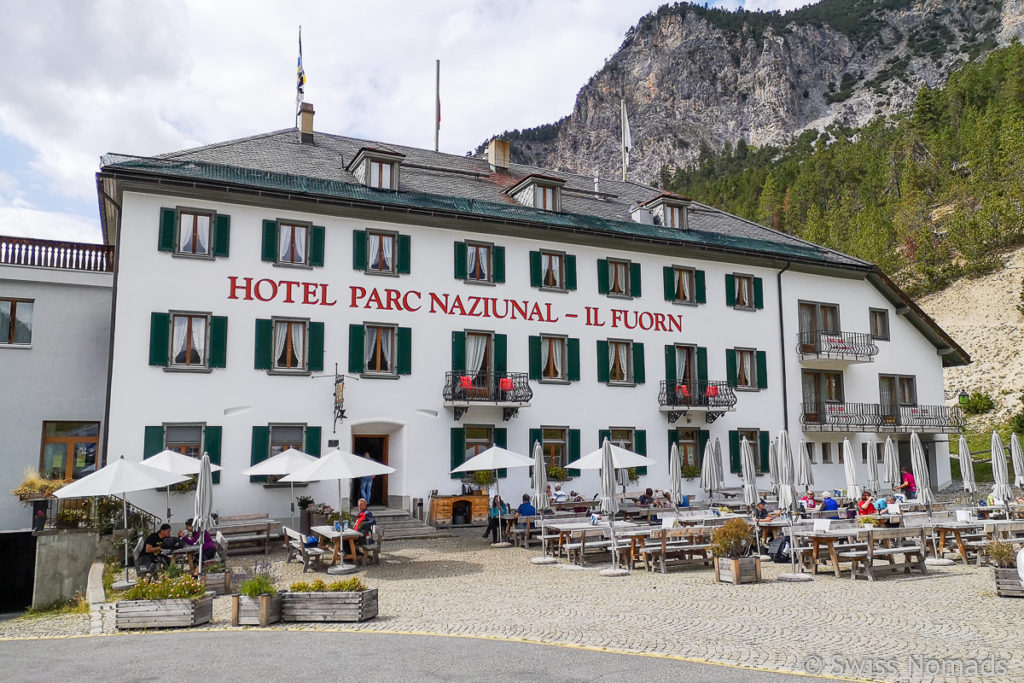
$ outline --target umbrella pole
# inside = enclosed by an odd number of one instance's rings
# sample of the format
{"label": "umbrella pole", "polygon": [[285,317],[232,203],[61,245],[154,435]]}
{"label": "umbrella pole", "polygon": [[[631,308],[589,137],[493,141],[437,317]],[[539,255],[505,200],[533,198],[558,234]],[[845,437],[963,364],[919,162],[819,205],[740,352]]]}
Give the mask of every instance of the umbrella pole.
{"label": "umbrella pole", "polygon": [[169,502],[169,485],[165,490],[165,495],[167,511],[167,516],[166,520],[169,524],[171,517],[171,508]]}
{"label": "umbrella pole", "polygon": [[[122,493],[123,510],[124,532],[125,567],[125,583],[128,583],[128,525],[127,510],[126,493]],[[138,569],[136,566],[136,573],[138,578]]]}
{"label": "umbrella pole", "polygon": [[[499,523],[498,533],[499,543],[504,541],[504,531],[501,527],[503,522],[501,515],[501,508],[499,503],[498,514],[498,525]],[[495,494],[499,501],[501,500],[500,495],[500,483],[497,470],[492,470],[494,475],[495,487]],[[488,510],[490,507],[490,501],[488,501]]]}
{"label": "umbrella pole", "polygon": [[295,522],[295,505],[294,486],[294,482],[290,482],[290,486],[291,504],[290,502],[291,518],[292,528],[295,529],[297,528]]}

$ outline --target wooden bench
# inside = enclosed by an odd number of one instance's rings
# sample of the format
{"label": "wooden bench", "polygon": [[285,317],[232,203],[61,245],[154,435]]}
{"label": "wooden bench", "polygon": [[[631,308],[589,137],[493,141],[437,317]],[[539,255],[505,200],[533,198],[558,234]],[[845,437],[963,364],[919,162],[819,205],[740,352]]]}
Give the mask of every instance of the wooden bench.
{"label": "wooden bench", "polygon": [[[926,575],[925,555],[926,541],[924,527],[913,529],[900,528],[892,529],[870,529],[866,531],[866,548],[862,550],[847,550],[839,553],[839,559],[851,561],[851,578],[866,578],[870,581],[874,580],[876,571],[911,573],[914,569]],[[877,559],[885,560],[888,564],[878,567],[873,563]],[[897,563],[895,558],[899,555],[903,555],[903,562]]]}
{"label": "wooden bench", "polygon": [[569,543],[563,544],[563,548],[570,562],[574,562],[585,567],[585,555],[588,550],[592,552],[605,552],[611,548],[611,540],[605,537],[605,529],[596,528],[570,531]]}
{"label": "wooden bench", "polygon": [[532,516],[520,516],[515,520],[514,525],[510,527],[509,534],[512,541],[515,546],[529,547],[534,538],[539,539],[541,529],[535,524],[536,517]]}
{"label": "wooden bench", "polygon": [[229,551],[233,551],[242,545],[241,552],[247,552],[254,548],[262,547],[265,555],[269,555],[271,541],[282,539],[283,535],[280,529],[273,520],[269,519],[268,513],[228,516],[220,517],[217,523],[217,530],[227,542]]}
{"label": "wooden bench", "polygon": [[969,542],[965,539],[965,545],[968,550],[975,550],[977,554],[977,565],[981,566],[984,558],[987,554],[987,548],[990,543],[997,540],[1010,541],[1020,541],[1024,536],[1024,521],[1014,521],[985,524],[985,532],[983,536],[972,538]]}
{"label": "wooden bench", "polygon": [[698,564],[706,567],[712,562],[708,554],[710,550],[710,529],[699,527],[687,527],[675,529],[663,529],[652,532],[650,540],[639,550],[646,569],[651,572],[656,564],[662,574],[667,573],[668,567],[682,566]]}
{"label": "wooden bench", "polygon": [[286,537],[288,540],[288,555],[286,563],[291,561],[293,557],[300,557],[303,563],[303,573],[307,572],[311,564],[318,563],[322,566],[325,565],[325,556],[331,556],[333,551],[328,549],[316,546],[307,547],[306,542],[306,537],[294,530],[287,527],[282,527]]}

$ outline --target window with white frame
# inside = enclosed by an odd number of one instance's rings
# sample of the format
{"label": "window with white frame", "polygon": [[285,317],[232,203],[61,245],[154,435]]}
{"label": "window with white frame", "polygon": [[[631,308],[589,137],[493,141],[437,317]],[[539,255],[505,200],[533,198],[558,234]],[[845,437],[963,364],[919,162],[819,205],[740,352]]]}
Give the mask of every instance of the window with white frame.
{"label": "window with white frame", "polygon": [[208,364],[208,356],[207,352],[208,342],[209,316],[205,314],[172,313],[171,340],[172,344],[170,362],[170,366],[190,368],[205,368]]}
{"label": "window with white frame", "polygon": [[564,265],[565,259],[564,254],[556,252],[550,252],[541,250],[541,270],[542,276],[541,285],[543,288],[556,289],[565,289],[565,270]]}
{"label": "window with white frame", "polygon": [[609,270],[608,277],[609,288],[608,293],[613,295],[630,296],[630,262],[608,259],[607,264]]}
{"label": "window with white frame", "polygon": [[733,279],[734,283],[735,308],[754,308],[754,294],[753,277],[748,275],[742,275],[736,274]]}
{"label": "window with white frame", "polygon": [[664,209],[665,223],[666,227],[677,228],[681,228],[683,224],[682,219],[684,209],[677,206],[664,205]]}
{"label": "window with white frame", "polygon": [[177,254],[195,256],[211,256],[211,234],[212,214],[201,212],[183,210],[179,212],[177,250]]}
{"label": "window with white frame", "polygon": [[392,189],[392,163],[373,160],[369,160],[369,186],[373,188],[384,189]]}
{"label": "window with white frame", "polygon": [[395,248],[396,236],[392,233],[387,233],[371,231],[367,231],[366,235],[367,243],[367,271],[378,273],[393,273],[395,269]]}
{"label": "window with white frame", "polygon": [[567,380],[566,365],[567,357],[566,338],[562,337],[541,335],[541,380],[562,381]]}
{"label": "window with white frame", "polygon": [[735,349],[736,361],[736,384],[737,388],[755,389],[758,388],[757,378],[756,357],[756,351],[752,349]]}
{"label": "window with white frame", "polygon": [[303,265],[307,263],[308,247],[308,237],[309,225],[295,224],[280,221],[278,231],[278,263]]}
{"label": "window with white frame", "polygon": [[278,370],[306,370],[307,359],[308,321],[281,319],[273,319],[274,342],[273,369]]}
{"label": "window with white frame", "polygon": [[551,211],[556,210],[556,191],[554,187],[539,184],[535,184],[534,189],[534,207],[540,209]]}
{"label": "window with white frame", "polygon": [[608,353],[609,381],[613,383],[630,383],[633,381],[632,370],[633,366],[632,351],[632,342],[626,341],[608,340]]}
{"label": "window with white frame", "polygon": [[0,345],[29,345],[32,341],[32,329],[33,323],[34,301],[25,299],[0,298]]}
{"label": "window with white frame", "polygon": [[691,268],[674,267],[673,272],[673,291],[674,301],[685,303],[697,303],[695,281],[695,271]]}
{"label": "window with white frame", "polygon": [[369,374],[396,374],[395,358],[396,354],[395,327],[390,326],[367,324],[364,328],[364,371]]}
{"label": "window with white frame", "polygon": [[493,279],[492,268],[492,247],[488,244],[467,242],[466,280],[470,281],[485,282],[489,282]]}

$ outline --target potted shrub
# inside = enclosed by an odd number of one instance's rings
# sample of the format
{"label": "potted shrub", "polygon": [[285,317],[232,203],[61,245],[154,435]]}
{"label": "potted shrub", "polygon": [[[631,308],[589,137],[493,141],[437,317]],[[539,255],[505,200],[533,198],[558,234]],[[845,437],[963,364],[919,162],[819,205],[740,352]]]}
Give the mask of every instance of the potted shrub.
{"label": "potted shrub", "polygon": [[494,483],[494,473],[490,470],[478,470],[473,472],[471,478],[474,484],[478,485],[486,494],[487,487]]}
{"label": "potted shrub", "polygon": [[66,484],[65,480],[58,478],[43,478],[38,471],[32,468],[28,468],[24,472],[22,482],[9,492],[24,503],[32,506],[32,531],[42,531],[46,523],[50,500],[53,496],[53,492]]}
{"label": "potted shrub", "polygon": [[124,598],[116,603],[115,624],[118,629],[188,627],[211,622],[214,593],[205,590],[202,584],[190,576],[185,575],[175,578],[165,577],[153,582],[141,581],[124,593]]}
{"label": "potted shrub", "polygon": [[547,479],[550,481],[568,481],[570,478],[566,469],[555,465],[548,465],[546,469]]}
{"label": "potted shrub", "polygon": [[994,541],[987,546],[986,551],[994,571],[997,595],[1004,597],[1024,597],[1024,587],[1017,569],[1016,547],[1011,543],[1004,541]]}
{"label": "potted shrub", "polygon": [[84,510],[76,509],[61,509],[56,516],[56,527],[59,529],[76,529],[83,523],[88,522],[88,515]]}
{"label": "potted shrub", "polygon": [[232,572],[224,563],[217,561],[204,566],[203,572],[199,575],[201,582],[205,585],[207,590],[212,591],[217,595],[226,595],[232,593]]}
{"label": "potted shrub", "polygon": [[696,465],[684,465],[681,469],[682,478],[689,480],[692,480],[700,477],[700,467]]}
{"label": "potted shrub", "polygon": [[862,515],[857,518],[858,525],[862,527],[873,527],[877,526],[877,518],[873,515]]}
{"label": "potted shrub", "polygon": [[282,596],[274,586],[274,579],[270,563],[256,563],[252,573],[240,583],[238,594],[232,595],[232,626],[253,625],[266,626],[280,621],[282,613]]}
{"label": "potted shrub", "polygon": [[729,519],[712,533],[711,549],[714,556],[715,576],[718,581],[736,584],[761,581],[760,556],[746,556],[753,540],[753,527],[743,519]]}
{"label": "potted shrub", "polygon": [[332,507],[324,503],[313,503],[307,508],[310,516],[310,527],[317,526],[324,526],[329,524],[329,516],[335,511]]}
{"label": "potted shrub", "polygon": [[322,621],[327,622],[358,622],[376,617],[378,613],[378,600],[377,589],[368,589],[357,576],[327,584],[319,579],[310,583],[302,582],[293,583],[283,597],[282,604],[282,621],[293,622]]}

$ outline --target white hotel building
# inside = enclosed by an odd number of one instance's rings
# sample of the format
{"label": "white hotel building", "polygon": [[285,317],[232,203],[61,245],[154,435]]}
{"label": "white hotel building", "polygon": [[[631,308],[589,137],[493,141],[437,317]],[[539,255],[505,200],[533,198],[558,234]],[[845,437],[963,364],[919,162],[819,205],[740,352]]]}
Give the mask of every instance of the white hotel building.
{"label": "white hotel building", "polygon": [[[907,463],[909,432],[918,431],[925,442],[934,485],[950,482],[947,439],[963,425],[958,408],[944,406],[942,367],[969,363],[967,354],[873,265],[639,183],[584,177],[509,163],[508,143],[493,142],[484,160],[313,132],[313,110],[306,104],[299,129],[289,129],[152,158],[106,155],[97,178],[104,232],[116,249],[113,342],[106,457],[140,458],[166,447],[210,455],[223,466],[214,506],[224,514],[260,511],[287,515],[288,493],[238,472],[289,446],[319,455],[334,446],[382,459],[398,471],[375,482],[373,502],[408,509],[413,499],[460,491],[449,469],[493,442],[524,454],[539,439],[551,463],[567,469],[567,488],[592,497],[599,487],[598,473],[572,471],[572,461],[597,447],[603,435],[653,459],[638,486],[668,487],[668,445],[677,442],[688,465],[698,465],[707,439],[721,439],[729,485],[739,484],[738,439],[752,439],[759,468],[766,470],[768,442],[783,428],[810,449],[819,485],[844,487],[840,442],[850,438],[863,484],[873,445],[893,435]],[[526,469],[508,471],[501,490],[511,501],[530,488]],[[344,419],[335,420],[335,367],[344,376]],[[335,501],[333,481],[305,489],[319,500]],[[149,509],[162,510],[163,494],[153,494]],[[698,493],[696,479],[683,490]]]}

